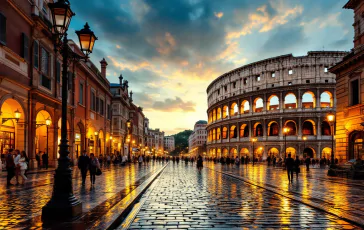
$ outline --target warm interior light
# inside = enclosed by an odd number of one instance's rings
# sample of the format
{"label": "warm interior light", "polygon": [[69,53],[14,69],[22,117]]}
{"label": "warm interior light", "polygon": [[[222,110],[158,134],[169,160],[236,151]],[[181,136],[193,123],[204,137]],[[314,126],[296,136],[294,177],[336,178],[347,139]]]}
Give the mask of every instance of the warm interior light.
{"label": "warm interior light", "polygon": [[21,112],[17,109],[14,113],[15,118],[18,119],[21,117]]}
{"label": "warm interior light", "polygon": [[334,122],[335,116],[334,114],[333,114],[328,114],[327,117],[328,121],[332,122],[333,120]]}
{"label": "warm interior light", "polygon": [[52,122],[50,118],[48,117],[45,122],[46,122],[46,125],[49,126],[50,126]]}
{"label": "warm interior light", "polygon": [[110,136],[110,140],[114,139],[112,138],[114,137]]}
{"label": "warm interior light", "polygon": [[94,133],[96,137],[98,134],[98,132],[96,131]]}

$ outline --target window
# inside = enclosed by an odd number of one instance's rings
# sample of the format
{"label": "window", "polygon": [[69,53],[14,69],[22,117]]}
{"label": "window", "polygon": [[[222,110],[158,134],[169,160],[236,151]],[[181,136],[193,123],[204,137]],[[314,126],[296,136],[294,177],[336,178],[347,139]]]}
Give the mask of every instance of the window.
{"label": "window", "polygon": [[243,83],[244,81],[244,85],[246,85],[248,83],[248,79],[246,78],[245,77]]}
{"label": "window", "polygon": [[220,89],[217,90],[218,95],[220,95]]}
{"label": "window", "polygon": [[45,2],[43,2],[42,11],[46,16],[48,14],[47,3]]}
{"label": "window", "polygon": [[261,87],[257,87],[257,90],[261,89],[259,88]]}
{"label": "window", "polygon": [[261,76],[256,76],[256,81],[258,81],[259,82],[261,78],[259,77]]}
{"label": "window", "polygon": [[227,86],[224,86],[225,91],[227,91]]}
{"label": "window", "polygon": [[91,91],[91,102],[90,109],[94,111],[96,110],[96,96],[94,91]]}
{"label": "window", "polygon": [[310,83],[310,80],[306,80],[306,83]]}
{"label": "window", "polygon": [[100,99],[100,114],[103,115],[104,115],[104,100]]}
{"label": "window", "polygon": [[272,84],[271,87],[274,87],[274,84]]}
{"label": "window", "polygon": [[111,117],[111,109],[110,104],[107,104],[107,109],[106,114],[107,112],[107,117],[110,121]]}
{"label": "window", "polygon": [[34,66],[37,70],[39,67],[39,46],[37,41],[34,41]]}
{"label": "window", "polygon": [[359,104],[359,80],[357,79],[350,82],[350,99],[351,105],[355,105]]}
{"label": "window", "polygon": [[275,78],[275,72],[272,72],[271,77],[274,78]]}
{"label": "window", "polygon": [[328,67],[324,67],[324,72],[327,73],[328,73]]}
{"label": "window", "polygon": [[291,68],[288,72],[289,75],[292,75],[293,74],[293,70]]}
{"label": "window", "polygon": [[288,85],[292,85],[292,82],[288,82]]}
{"label": "window", "polygon": [[330,81],[326,80],[325,79],[325,83],[328,83]]}
{"label": "window", "polygon": [[236,82],[233,82],[233,88],[236,88]]}
{"label": "window", "polygon": [[29,39],[23,32],[22,35],[22,45],[21,43],[22,51],[21,55],[27,62],[29,59]]}
{"label": "window", "polygon": [[95,111],[98,112],[99,112],[99,100],[100,100],[97,96],[96,98],[96,107]]}
{"label": "window", "polygon": [[81,82],[79,88],[79,104],[83,105],[84,104],[83,100],[84,94],[84,86]]}
{"label": "window", "polygon": [[51,90],[51,79],[46,76],[42,75],[41,76],[41,85],[46,88],[50,90]]}
{"label": "window", "polygon": [[0,12],[0,43],[4,45],[6,45],[6,17],[2,14]]}
{"label": "window", "polygon": [[43,48],[41,48],[41,70],[44,75],[49,76],[49,55],[48,51]]}

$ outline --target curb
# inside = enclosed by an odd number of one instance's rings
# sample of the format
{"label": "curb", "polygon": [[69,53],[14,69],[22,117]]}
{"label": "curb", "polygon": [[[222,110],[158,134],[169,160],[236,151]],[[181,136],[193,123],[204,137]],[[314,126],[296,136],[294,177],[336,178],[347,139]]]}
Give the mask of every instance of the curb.
{"label": "curb", "polygon": [[161,173],[162,173],[169,163],[168,163],[160,169],[140,185],[132,191],[117,204],[113,207],[97,221],[94,225],[89,228],[92,229],[114,229],[118,227],[122,222],[124,218],[128,216],[129,213],[132,209],[134,205],[141,197],[144,193]]}
{"label": "curb", "polygon": [[351,223],[355,224],[361,227],[364,227],[364,220],[334,209],[329,207],[326,207],[315,202],[313,202],[307,199],[301,198],[297,196],[293,195],[284,194],[280,191],[278,189],[266,187],[262,185],[256,183],[252,181],[236,175],[230,173],[224,172],[207,167],[209,169],[217,172],[234,178],[250,184],[255,186],[269,191],[274,193],[285,197],[296,201],[316,209],[318,209],[327,213],[333,215]]}

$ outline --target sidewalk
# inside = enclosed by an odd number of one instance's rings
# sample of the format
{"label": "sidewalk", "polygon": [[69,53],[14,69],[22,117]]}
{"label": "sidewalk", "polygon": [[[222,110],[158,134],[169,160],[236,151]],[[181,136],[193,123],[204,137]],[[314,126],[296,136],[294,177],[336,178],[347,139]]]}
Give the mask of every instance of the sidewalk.
{"label": "sidewalk", "polygon": [[[27,171],[26,174],[26,175],[37,174],[45,173],[54,172],[56,168],[49,168],[47,169],[32,169]],[[8,171],[4,170],[0,172],[0,177],[5,177],[7,176],[7,172]]]}

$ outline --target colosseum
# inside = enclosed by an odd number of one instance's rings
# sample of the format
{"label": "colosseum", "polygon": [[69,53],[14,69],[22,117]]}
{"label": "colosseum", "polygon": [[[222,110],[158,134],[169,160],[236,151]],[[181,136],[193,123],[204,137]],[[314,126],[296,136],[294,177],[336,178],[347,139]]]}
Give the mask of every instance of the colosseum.
{"label": "colosseum", "polygon": [[207,147],[207,154],[212,157],[230,156],[228,157],[243,156],[255,157],[264,160],[268,156],[284,157],[288,153],[302,157],[309,156],[314,158],[327,157],[331,156],[333,143],[332,138],[332,127],[327,119],[327,115],[335,112],[336,107],[335,86],[335,75],[328,72],[328,68],[340,61],[348,53],[331,51],[308,52],[306,56],[295,57],[291,54],[275,57],[252,63],[233,70],[218,77],[207,87],[208,105],[208,121],[207,130],[208,134]]}

